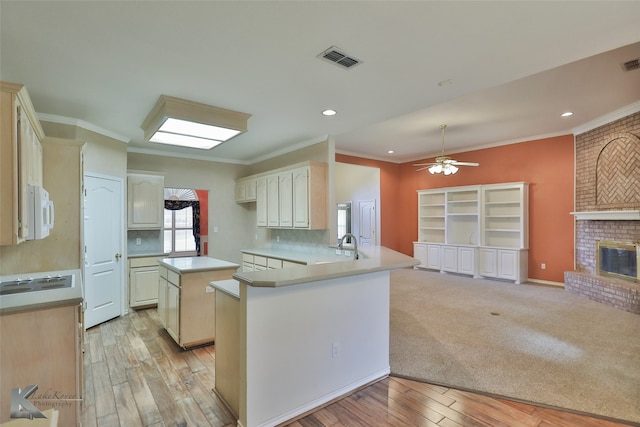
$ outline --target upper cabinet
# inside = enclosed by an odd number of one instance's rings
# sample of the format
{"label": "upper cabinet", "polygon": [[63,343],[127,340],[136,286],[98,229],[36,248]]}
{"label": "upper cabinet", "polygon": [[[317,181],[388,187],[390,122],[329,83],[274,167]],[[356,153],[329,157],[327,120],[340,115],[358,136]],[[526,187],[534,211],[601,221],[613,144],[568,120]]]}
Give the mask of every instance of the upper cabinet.
{"label": "upper cabinet", "polygon": [[164,220],[164,177],[159,175],[136,173],[129,173],[127,176],[127,186],[128,190],[127,205],[127,219],[128,229],[162,229]]}
{"label": "upper cabinet", "polygon": [[257,183],[256,179],[244,179],[236,181],[236,202],[241,203],[252,202],[256,202],[257,192]]}
{"label": "upper cabinet", "polygon": [[[304,162],[261,174],[239,179],[236,183],[236,201],[241,202],[249,201],[246,195],[246,188],[238,188],[248,182],[255,182],[255,194],[257,223],[258,227],[298,229],[327,229],[327,163],[313,162]],[[245,192],[244,200],[240,201],[239,197]]]}
{"label": "upper cabinet", "polygon": [[44,133],[26,89],[25,85],[5,82],[0,82],[1,95],[0,112],[0,203],[3,207],[3,213],[0,217],[0,245],[15,245],[24,242],[29,233],[28,224],[28,185],[43,186],[42,141],[44,137]]}

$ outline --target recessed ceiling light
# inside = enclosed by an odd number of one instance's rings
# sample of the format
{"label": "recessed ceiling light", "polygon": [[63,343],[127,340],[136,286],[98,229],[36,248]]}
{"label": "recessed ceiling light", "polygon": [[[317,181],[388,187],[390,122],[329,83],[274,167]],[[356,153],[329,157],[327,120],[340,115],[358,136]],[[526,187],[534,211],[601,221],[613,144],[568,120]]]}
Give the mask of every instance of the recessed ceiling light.
{"label": "recessed ceiling light", "polygon": [[568,117],[573,115],[574,113],[570,111],[568,111],[563,113],[562,112],[561,117]]}
{"label": "recessed ceiling light", "polygon": [[387,154],[394,154],[394,150],[389,150],[388,149]]}
{"label": "recessed ceiling light", "polygon": [[327,109],[321,112],[325,116],[333,116],[337,114],[338,113],[334,110],[330,109]]}

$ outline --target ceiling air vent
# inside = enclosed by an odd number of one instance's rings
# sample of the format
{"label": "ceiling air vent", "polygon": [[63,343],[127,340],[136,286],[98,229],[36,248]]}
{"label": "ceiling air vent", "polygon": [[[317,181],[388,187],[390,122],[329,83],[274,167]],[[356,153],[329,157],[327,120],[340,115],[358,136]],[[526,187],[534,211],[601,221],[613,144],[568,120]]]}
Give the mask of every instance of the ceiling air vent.
{"label": "ceiling air vent", "polygon": [[362,61],[347,53],[334,46],[333,46],[328,49],[317,55],[317,57],[324,60],[338,65],[344,68],[349,69],[363,62]]}
{"label": "ceiling air vent", "polygon": [[626,62],[620,65],[625,72],[640,69],[640,58],[638,58]]}

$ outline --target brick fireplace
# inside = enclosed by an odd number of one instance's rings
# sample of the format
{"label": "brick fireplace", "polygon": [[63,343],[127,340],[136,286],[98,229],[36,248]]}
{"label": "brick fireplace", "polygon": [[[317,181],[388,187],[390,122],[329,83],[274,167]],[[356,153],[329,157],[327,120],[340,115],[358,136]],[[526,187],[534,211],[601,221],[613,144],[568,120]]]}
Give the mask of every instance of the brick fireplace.
{"label": "brick fireplace", "polygon": [[565,290],[584,296],[629,312],[640,314],[640,283],[629,280],[612,278],[598,275],[596,269],[596,240],[610,240],[622,242],[640,242],[640,112],[638,112],[583,133],[576,136],[576,239],[575,243],[576,271],[565,272]]}

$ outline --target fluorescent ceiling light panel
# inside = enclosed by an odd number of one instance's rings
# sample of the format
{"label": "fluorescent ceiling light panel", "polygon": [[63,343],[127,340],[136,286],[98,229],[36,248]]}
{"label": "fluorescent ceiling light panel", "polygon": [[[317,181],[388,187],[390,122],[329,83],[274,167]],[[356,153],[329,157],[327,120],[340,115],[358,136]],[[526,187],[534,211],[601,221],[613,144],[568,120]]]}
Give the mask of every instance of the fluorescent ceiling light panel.
{"label": "fluorescent ceiling light panel", "polygon": [[168,118],[157,131],[183,135],[187,135],[224,142],[241,133],[239,130],[231,129],[198,123],[172,118]]}
{"label": "fluorescent ceiling light panel", "polygon": [[154,134],[150,140],[150,142],[193,148],[202,149],[210,149],[222,143],[223,141],[201,138],[185,135],[183,135],[158,131]]}
{"label": "fluorescent ceiling light panel", "polygon": [[247,122],[250,115],[243,113],[172,97],[161,95],[153,108],[140,127],[144,130],[145,139],[152,142],[202,149],[210,149],[238,135],[247,131]]}

